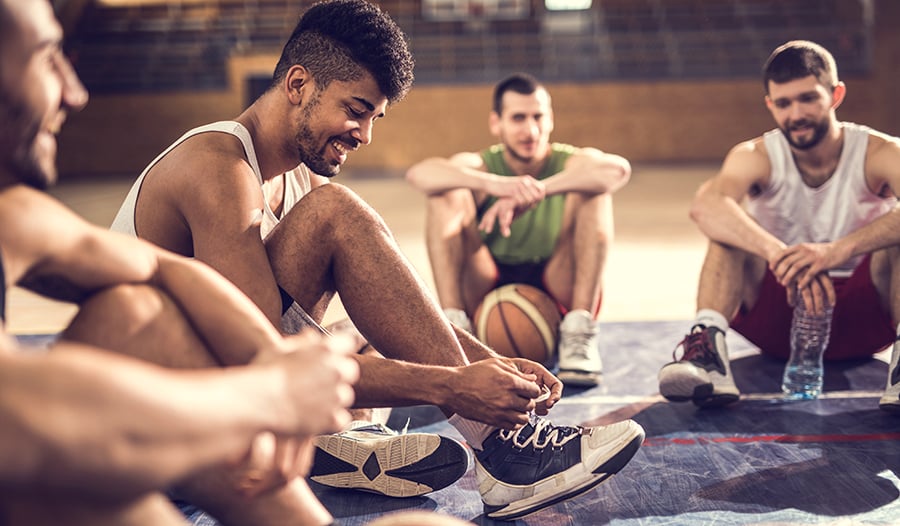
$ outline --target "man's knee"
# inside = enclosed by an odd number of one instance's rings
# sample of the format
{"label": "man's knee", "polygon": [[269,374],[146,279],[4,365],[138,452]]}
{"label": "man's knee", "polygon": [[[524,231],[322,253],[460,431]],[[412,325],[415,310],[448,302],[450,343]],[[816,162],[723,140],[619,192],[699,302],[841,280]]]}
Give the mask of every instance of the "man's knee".
{"label": "man's knee", "polygon": [[165,311],[175,308],[174,304],[160,289],[147,285],[132,285],[119,285],[96,292],[81,305],[78,313],[64,335],[72,337],[75,333],[82,334],[88,332],[104,330],[109,327],[115,327],[125,332],[133,332],[162,316]]}
{"label": "man's knee", "polygon": [[79,311],[62,335],[62,339],[91,345],[174,367],[210,367],[216,364],[179,306],[167,293],[152,285],[117,285],[97,292],[81,305]]}

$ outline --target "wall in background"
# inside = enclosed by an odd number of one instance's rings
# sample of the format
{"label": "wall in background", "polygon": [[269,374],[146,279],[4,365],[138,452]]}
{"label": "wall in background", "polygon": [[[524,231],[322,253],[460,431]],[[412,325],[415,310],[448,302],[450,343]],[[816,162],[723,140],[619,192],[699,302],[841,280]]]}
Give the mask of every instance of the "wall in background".
{"label": "wall in background", "polygon": [[[628,157],[633,162],[703,162],[720,160],[734,143],[758,135],[774,125],[763,104],[762,84],[755,80],[708,80],[692,81],[585,83],[549,84],[556,116],[555,140],[593,146]],[[95,95],[85,110],[71,116],[60,137],[60,168],[63,176],[135,176],[153,157],[190,127],[236,116],[243,110],[247,94],[246,78],[270,73],[278,56],[270,55],[232,57],[229,62],[230,90],[144,95]],[[422,158],[481,148],[493,140],[486,129],[492,85],[417,86],[375,126],[373,144],[351,155],[346,171],[399,171]],[[838,114],[841,119],[864,123],[886,132],[900,135],[900,109],[895,92],[900,80],[900,38],[890,21],[900,20],[900,1],[878,0],[873,72],[865,77],[843,77],[850,91]]]}

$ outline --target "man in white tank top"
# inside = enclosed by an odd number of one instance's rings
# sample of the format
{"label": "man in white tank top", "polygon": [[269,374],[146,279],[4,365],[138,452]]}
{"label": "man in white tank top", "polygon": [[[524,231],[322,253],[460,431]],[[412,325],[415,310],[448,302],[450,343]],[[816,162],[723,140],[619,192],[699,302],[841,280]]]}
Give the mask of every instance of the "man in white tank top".
{"label": "man in white tank top", "polygon": [[[155,160],[136,183],[113,226],[210,265],[240,287],[277,325],[287,308],[295,309],[307,323],[320,322],[335,292],[358,329],[386,359],[359,354],[361,378],[356,387],[357,406],[374,407],[427,404],[438,405],[476,452],[476,473],[489,516],[513,519],[590,489],[608,476],[601,466],[625,466],[642,442],[643,430],[633,421],[587,429],[549,424],[529,413],[543,414],[561,398],[562,385],[546,368],[533,362],[498,357],[467,333],[451,326],[375,211],[344,186],[324,183],[339,172],[351,152],[371,141],[373,123],[406,94],[412,83],[412,61],[401,31],[372,3],[352,0],[348,3],[319,4],[304,15],[285,47],[268,90],[236,119],[193,132]],[[322,484],[368,490],[394,496],[416,496],[447,485],[466,473],[468,454],[456,441],[434,435],[392,436],[389,431],[371,427],[319,439],[311,477]],[[288,197],[299,173],[309,191],[294,204]],[[515,445],[528,441],[541,446],[522,451]],[[509,455],[525,457],[522,462],[508,462]]]}
{"label": "man in white tank top", "polygon": [[[818,314],[833,306],[832,329],[825,357],[827,361],[871,356],[895,342],[900,328],[894,326],[900,313],[900,296],[890,293],[900,282],[900,215],[896,197],[900,189],[900,140],[860,125],[839,121],[835,114],[848,89],[838,78],[833,56],[821,46],[807,41],[791,41],[779,47],[770,56],[764,68],[765,102],[778,127],[762,136],[736,145],[728,154],[718,174],[699,188],[690,215],[710,241],[700,280],[697,317],[691,331],[676,348],[673,361],[659,372],[660,392],[671,401],[692,401],[699,406],[724,405],[737,401],[740,394],[733,381],[724,336],[730,326],[760,348],[762,353],[784,359],[790,355],[789,336],[793,303],[801,301]],[[890,411],[900,411],[899,345],[895,343],[886,390],[879,406]]]}

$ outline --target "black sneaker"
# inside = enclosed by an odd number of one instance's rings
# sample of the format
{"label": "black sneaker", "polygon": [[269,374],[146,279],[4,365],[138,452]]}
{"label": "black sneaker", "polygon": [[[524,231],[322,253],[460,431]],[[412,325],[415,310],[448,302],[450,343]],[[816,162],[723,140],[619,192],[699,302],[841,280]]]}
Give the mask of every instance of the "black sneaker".
{"label": "black sneaker", "polygon": [[515,431],[497,430],[485,440],[482,451],[475,451],[476,476],[487,517],[510,520],[519,518],[581,494],[593,488],[623,468],[636,453],[644,439],[644,430],[636,422],[629,420],[610,425],[590,428],[555,426],[545,419],[534,418],[531,423]]}
{"label": "black sneaker", "polygon": [[[724,332],[715,327],[709,327],[699,324],[693,327],[688,335],[678,344],[673,352],[673,362],[663,366],[658,375],[660,393],[669,400],[677,402],[692,401],[699,406],[720,406],[730,404],[737,401],[740,395],[731,374]],[[683,352],[680,359],[676,358],[678,348],[682,348]]]}
{"label": "black sneaker", "polygon": [[434,434],[418,433],[400,434],[380,424],[372,424],[336,434],[317,437],[315,455],[310,475],[311,480],[330,487],[357,489],[394,497],[409,497],[423,495],[446,487],[458,480],[468,470],[469,456],[465,446],[455,440]]}

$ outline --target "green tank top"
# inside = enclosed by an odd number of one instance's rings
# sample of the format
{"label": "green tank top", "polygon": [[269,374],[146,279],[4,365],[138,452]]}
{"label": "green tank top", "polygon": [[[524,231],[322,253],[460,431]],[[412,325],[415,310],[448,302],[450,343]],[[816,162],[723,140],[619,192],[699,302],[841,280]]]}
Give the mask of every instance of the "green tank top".
{"label": "green tank top", "polygon": [[[553,254],[561,228],[566,194],[557,194],[545,199],[532,209],[519,217],[511,224],[511,236],[504,238],[496,228],[489,234],[482,233],[482,238],[496,261],[505,264],[539,263],[548,260]],[[573,146],[553,142],[549,159],[540,174],[532,175],[539,180],[545,179],[563,170],[566,161],[577,149]],[[498,144],[480,152],[488,172],[503,176],[515,176],[503,158],[503,146]],[[479,220],[488,208],[497,200],[492,195],[479,207],[478,214]]]}

